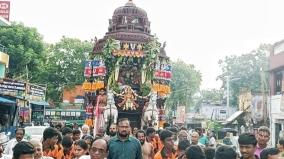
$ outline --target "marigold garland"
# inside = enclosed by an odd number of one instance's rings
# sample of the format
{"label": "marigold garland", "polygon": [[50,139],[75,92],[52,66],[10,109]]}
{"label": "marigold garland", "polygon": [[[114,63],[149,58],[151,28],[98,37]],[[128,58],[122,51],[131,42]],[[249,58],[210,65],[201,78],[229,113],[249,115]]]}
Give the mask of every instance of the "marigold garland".
{"label": "marigold garland", "polygon": [[96,81],[92,83],[90,82],[84,82],[82,88],[86,91],[95,91],[99,89],[104,88],[104,82],[102,81]]}
{"label": "marigold garland", "polygon": [[170,93],[171,89],[170,91],[170,86],[161,84],[154,83],[152,86],[153,91],[155,91],[159,93],[160,95],[164,96]]}

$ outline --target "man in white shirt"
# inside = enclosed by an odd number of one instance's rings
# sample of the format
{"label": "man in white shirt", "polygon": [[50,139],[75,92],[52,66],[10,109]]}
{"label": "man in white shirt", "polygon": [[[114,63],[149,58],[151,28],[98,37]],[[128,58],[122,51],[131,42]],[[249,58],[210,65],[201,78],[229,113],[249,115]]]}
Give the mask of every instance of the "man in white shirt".
{"label": "man in white shirt", "polygon": [[13,156],[13,149],[15,145],[21,141],[25,141],[23,139],[25,132],[26,131],[22,128],[17,128],[16,131],[16,138],[13,139],[8,142],[5,148],[4,153],[5,154],[11,156]]}

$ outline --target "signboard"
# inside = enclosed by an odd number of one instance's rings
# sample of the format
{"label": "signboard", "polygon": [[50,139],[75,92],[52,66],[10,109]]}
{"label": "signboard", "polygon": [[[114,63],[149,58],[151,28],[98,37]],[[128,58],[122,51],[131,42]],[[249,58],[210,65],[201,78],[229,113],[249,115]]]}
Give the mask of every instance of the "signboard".
{"label": "signboard", "polygon": [[266,101],[262,100],[266,98],[266,97],[259,95],[257,95],[253,97],[252,100],[252,111],[253,119],[257,121],[260,121],[264,119],[264,114],[265,116],[264,112],[266,112],[266,108],[265,110],[266,106],[267,108]]}
{"label": "signboard", "polygon": [[32,84],[29,84],[28,87],[27,94],[40,97],[45,97],[46,87],[44,87]]}
{"label": "signboard", "polygon": [[10,9],[10,1],[0,1],[0,16],[4,18],[8,21],[9,21]]}
{"label": "signboard", "polygon": [[177,109],[176,119],[176,123],[185,123],[185,106],[178,106]]}
{"label": "signboard", "polygon": [[3,79],[1,80],[0,81],[0,93],[4,95],[17,96],[23,96],[25,95],[26,83],[24,82],[14,80],[10,79]]}
{"label": "signboard", "polygon": [[27,107],[20,107],[19,110],[19,117],[22,117],[24,123],[29,123],[31,118],[30,117],[30,109]]}
{"label": "signboard", "polygon": [[159,71],[155,71],[154,74],[154,78],[159,79],[167,80],[171,80],[172,74],[171,72],[158,70]]}
{"label": "signboard", "polygon": [[242,111],[251,112],[251,109],[249,109],[252,104],[251,101],[252,103],[252,95],[250,91],[243,91],[239,97],[239,110]]}
{"label": "signboard", "polygon": [[0,89],[5,90],[13,91],[14,90],[21,91],[25,91],[26,84],[23,82],[16,81],[9,79],[2,79],[4,80],[0,81]]}
{"label": "signboard", "polygon": [[32,111],[39,111],[43,112],[44,110],[44,106],[40,105],[32,105]]}
{"label": "signboard", "polygon": [[92,74],[92,61],[88,60],[84,62],[86,63],[85,64],[84,75],[86,78],[90,78]]}
{"label": "signboard", "polygon": [[116,50],[113,51],[113,55],[116,56],[135,57],[144,57],[145,55],[144,51],[143,50],[143,44],[129,43],[120,43],[120,49]]}
{"label": "signboard", "polygon": [[99,60],[94,60],[92,61],[93,71],[93,75],[94,77],[101,76],[105,76],[106,74],[106,69],[104,61],[101,59],[97,59]]}
{"label": "signboard", "polygon": [[75,117],[76,112],[75,114],[75,112],[71,112],[71,116]]}
{"label": "signboard", "polygon": [[45,115],[49,116],[50,115],[50,111],[46,111],[45,114]]}

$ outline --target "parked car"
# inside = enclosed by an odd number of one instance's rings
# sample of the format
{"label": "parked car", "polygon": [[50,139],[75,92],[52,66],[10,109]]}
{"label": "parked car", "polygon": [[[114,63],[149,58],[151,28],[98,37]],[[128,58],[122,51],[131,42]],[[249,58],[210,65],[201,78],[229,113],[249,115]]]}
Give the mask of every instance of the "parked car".
{"label": "parked car", "polygon": [[28,141],[32,139],[39,140],[39,142],[42,138],[44,130],[48,127],[46,126],[29,126],[24,128],[25,130],[25,134],[24,139],[28,140]]}

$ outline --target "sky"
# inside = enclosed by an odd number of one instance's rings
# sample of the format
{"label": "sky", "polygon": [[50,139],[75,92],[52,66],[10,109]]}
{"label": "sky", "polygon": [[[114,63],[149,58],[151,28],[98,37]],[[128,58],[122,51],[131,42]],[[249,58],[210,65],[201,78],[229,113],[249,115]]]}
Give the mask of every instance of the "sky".
{"label": "sky", "polygon": [[[220,88],[222,81],[216,81],[216,77],[221,74],[221,70],[218,65],[219,59],[223,59],[227,56],[235,54],[240,55],[251,51],[257,48],[260,44],[265,43],[273,44],[278,41],[284,39],[284,12],[283,8],[284,4],[284,0],[133,0],[136,5],[146,11],[151,22],[151,28],[152,34],[156,34],[161,42],[167,41],[166,53],[173,60],[181,59],[189,64],[194,64],[197,70],[201,71],[202,77],[202,89]],[[28,26],[37,28],[38,32],[43,35],[45,42],[52,43],[59,42],[62,36],[86,40],[90,40],[96,36],[99,39],[103,37],[107,31],[108,25],[108,21],[112,16],[115,9],[126,4],[128,0],[41,0],[11,0],[10,21],[14,21],[21,22]]]}

